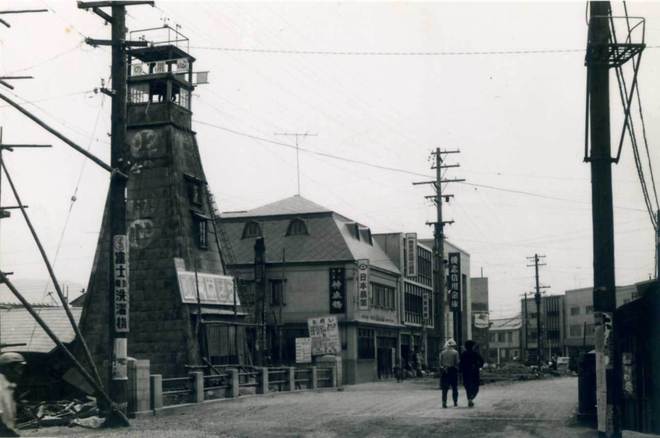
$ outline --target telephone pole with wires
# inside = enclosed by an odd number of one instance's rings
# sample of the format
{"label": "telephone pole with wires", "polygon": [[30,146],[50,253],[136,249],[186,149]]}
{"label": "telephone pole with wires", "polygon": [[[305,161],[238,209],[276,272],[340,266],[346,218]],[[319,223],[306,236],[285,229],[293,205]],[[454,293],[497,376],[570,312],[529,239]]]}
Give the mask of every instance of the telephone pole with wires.
{"label": "telephone pole with wires", "polygon": [[300,152],[299,145],[299,138],[301,137],[305,138],[311,136],[318,136],[318,134],[311,134],[307,132],[303,133],[287,132],[280,133],[273,133],[277,136],[282,136],[295,137],[296,156],[297,174],[297,193],[299,197],[301,193],[300,182],[300,167],[299,150]]}
{"label": "telephone pole with wires", "polygon": [[[443,198],[447,204],[454,195],[443,193],[443,184],[466,181],[463,179],[443,179],[442,169],[459,167],[459,164],[444,164],[444,155],[460,153],[460,150],[443,150],[437,148],[430,154],[434,160],[433,168],[436,172],[436,178],[432,181],[413,182],[413,185],[431,184],[434,188],[435,194],[424,197],[433,201],[436,207],[436,221],[425,223],[434,226],[434,253],[436,258],[438,271],[437,279],[434,283],[435,309],[434,320],[435,332],[443,343],[447,338],[445,327],[445,302],[446,286],[444,248],[445,239],[444,226],[454,223],[453,219],[449,221],[443,220]],[[460,290],[458,290],[458,304],[450,302],[450,308],[453,312],[453,333],[457,343],[461,345],[460,304]]]}
{"label": "telephone pole with wires", "polygon": [[[128,395],[127,343],[129,328],[129,254],[126,218],[126,200],[127,178],[114,173],[111,177],[109,193],[109,223],[112,239],[110,247],[110,266],[108,282],[109,349],[111,366],[109,368],[110,396],[116,403],[119,410],[125,413],[127,409]],[[98,1],[88,2],[78,1],[78,9],[90,10],[111,25],[111,40],[85,39],[86,43],[92,46],[112,46],[112,63],[111,68],[112,90],[100,90],[112,98],[111,119],[111,165],[113,169],[127,170],[128,162],[125,156],[127,125],[127,51],[128,47],[147,47],[148,41],[126,41],[126,6],[141,5],[154,5],[154,1]],[[121,417],[110,415],[107,421],[108,426],[126,425]],[[104,11],[103,7],[112,9],[110,14]]]}
{"label": "telephone pole with wires", "polygon": [[542,363],[543,350],[542,346],[541,307],[541,289],[549,288],[551,286],[541,286],[539,280],[539,266],[545,266],[545,263],[540,263],[541,259],[545,258],[545,256],[536,254],[531,257],[527,257],[527,259],[535,263],[526,266],[535,268],[535,287],[534,298],[536,307],[537,343],[537,364],[540,370]]}

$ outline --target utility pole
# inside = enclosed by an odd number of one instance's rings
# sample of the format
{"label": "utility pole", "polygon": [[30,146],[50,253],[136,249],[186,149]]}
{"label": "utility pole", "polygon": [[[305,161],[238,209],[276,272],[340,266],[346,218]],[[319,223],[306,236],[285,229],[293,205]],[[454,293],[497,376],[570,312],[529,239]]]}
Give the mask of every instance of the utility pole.
{"label": "utility pole", "polygon": [[529,257],[526,259],[534,261],[534,265],[526,265],[529,267],[535,267],[535,288],[534,297],[536,306],[537,320],[537,364],[540,370],[542,362],[543,351],[541,342],[542,338],[541,333],[541,289],[548,288],[550,286],[540,286],[539,277],[539,266],[545,266],[545,263],[540,263],[541,258],[542,260],[546,256],[540,256],[536,253],[533,257]]}
{"label": "utility pole", "polygon": [[[436,209],[436,221],[426,223],[434,226],[434,254],[437,260],[438,272],[438,277],[434,284],[434,291],[436,306],[434,326],[442,344],[447,338],[445,331],[445,299],[446,289],[445,280],[444,243],[445,239],[444,230],[444,226],[454,223],[454,221],[444,221],[442,208],[443,202],[443,197],[446,203],[455,196],[452,194],[443,194],[443,183],[458,182],[466,181],[463,179],[443,179],[442,174],[442,169],[459,167],[459,164],[444,165],[443,157],[448,154],[455,154],[461,152],[458,150],[442,150],[438,147],[431,154],[434,158],[435,162],[432,167],[436,172],[436,177],[434,181],[413,182],[414,185],[432,184],[435,190],[435,195],[429,195],[424,198],[430,199],[435,203]],[[453,309],[454,313],[454,337],[458,333],[457,328],[457,316],[460,317],[460,309]]]}
{"label": "utility pole", "polygon": [[299,197],[301,192],[300,185],[300,169],[299,150],[300,152],[299,145],[299,137],[318,136],[318,134],[311,134],[307,132],[303,133],[294,133],[285,132],[281,133],[274,133],[274,135],[279,136],[291,136],[295,137],[296,156],[297,174],[297,193]]}
{"label": "utility pole", "polygon": [[658,279],[660,278],[660,210],[658,210],[656,214],[656,261],[655,278]]}
{"label": "utility pole", "polygon": [[527,292],[523,293],[524,323],[524,350],[522,356],[526,362],[528,358],[528,319]]}
{"label": "utility pole", "polygon": [[[127,178],[114,173],[111,177],[109,193],[110,202],[109,220],[112,239],[110,243],[110,265],[108,282],[109,352],[111,352],[109,376],[111,397],[122,411],[126,413],[128,398],[127,354],[127,339],[129,331],[129,261],[126,216],[126,200]],[[111,118],[111,165],[113,169],[127,170],[127,161],[125,157],[126,139],[127,99],[127,63],[126,48],[133,46],[147,46],[147,41],[126,41],[126,6],[145,4],[153,6],[154,1],[96,1],[86,2],[78,1],[78,8],[92,11],[111,25],[111,40],[101,40],[86,38],[86,43],[93,46],[108,45],[112,47],[112,64],[111,68],[112,90],[104,90],[112,97]],[[124,425],[111,415],[107,421],[109,426]],[[100,8],[111,7],[111,15]]]}

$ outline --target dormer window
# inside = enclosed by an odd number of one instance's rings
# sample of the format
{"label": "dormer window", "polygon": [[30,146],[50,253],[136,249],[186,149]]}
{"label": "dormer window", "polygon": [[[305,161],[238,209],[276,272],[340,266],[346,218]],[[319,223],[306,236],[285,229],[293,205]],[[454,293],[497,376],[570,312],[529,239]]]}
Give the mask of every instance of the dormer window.
{"label": "dormer window", "polygon": [[243,239],[248,238],[252,238],[261,236],[261,230],[260,226],[257,222],[253,221],[250,221],[245,224],[242,237]]}
{"label": "dormer window", "polygon": [[297,218],[292,220],[289,224],[286,235],[288,236],[297,235],[309,235],[305,222],[301,219]]}

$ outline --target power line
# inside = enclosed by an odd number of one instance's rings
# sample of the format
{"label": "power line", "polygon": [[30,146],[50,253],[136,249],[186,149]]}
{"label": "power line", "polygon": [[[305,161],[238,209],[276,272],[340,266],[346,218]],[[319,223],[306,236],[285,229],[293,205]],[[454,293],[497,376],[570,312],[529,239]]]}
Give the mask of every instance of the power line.
{"label": "power line", "polygon": [[[311,150],[300,146],[299,150],[311,154],[333,159],[383,170],[395,172],[423,178],[433,178],[433,176],[401,168],[393,167],[340,156],[328,153]],[[573,199],[558,197],[520,190],[504,188],[491,185],[465,182],[458,182],[462,184],[482,188],[505,192],[518,194],[551,200],[584,204],[585,202]],[[194,122],[203,125],[222,130],[237,135],[295,150],[297,146],[286,143],[251,134],[216,124],[193,119]],[[633,211],[647,211],[642,209],[630,207],[614,206],[618,209]]]}

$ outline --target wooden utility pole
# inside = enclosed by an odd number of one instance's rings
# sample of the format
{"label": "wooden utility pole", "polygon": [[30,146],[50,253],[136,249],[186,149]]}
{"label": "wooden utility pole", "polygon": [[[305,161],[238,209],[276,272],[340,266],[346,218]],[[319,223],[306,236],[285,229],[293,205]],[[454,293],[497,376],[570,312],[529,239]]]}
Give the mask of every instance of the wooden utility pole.
{"label": "wooden utility pole", "polygon": [[550,286],[541,286],[539,280],[539,266],[545,266],[545,263],[540,263],[540,260],[546,257],[536,254],[532,257],[527,258],[535,263],[534,264],[526,266],[535,268],[535,288],[534,297],[536,306],[537,320],[537,364],[540,370],[542,363],[543,350],[542,347],[541,316],[541,289],[547,288]]}
{"label": "wooden utility pole", "polygon": [[591,1],[590,6],[587,60],[588,108],[590,117],[588,121],[591,141],[591,153],[588,159],[591,169],[592,195],[593,257],[594,288],[593,293],[595,332],[598,431],[600,436],[613,437],[621,437],[616,386],[619,384],[615,376],[614,331],[614,312],[616,308],[614,255],[613,204],[611,167],[613,160],[611,156],[609,86],[610,51],[610,21],[611,10],[609,1]]}
{"label": "wooden utility pole", "polygon": [[[109,192],[109,224],[111,233],[110,252],[110,265],[108,280],[109,349],[111,366],[109,370],[110,395],[121,411],[126,412],[128,399],[127,354],[128,350],[127,339],[129,331],[129,261],[126,216],[126,198],[127,178],[112,173]],[[127,171],[127,161],[125,157],[127,105],[127,63],[126,48],[132,46],[147,46],[147,41],[126,42],[126,6],[143,4],[154,5],[154,1],[102,1],[82,2],[78,1],[78,7],[82,9],[90,9],[111,25],[111,41],[86,38],[86,42],[92,46],[109,45],[112,49],[112,63],[111,67],[112,89],[104,91],[112,97],[111,118],[111,168]],[[124,425],[116,416],[110,416],[107,422],[109,426]],[[102,7],[111,7],[111,15],[103,11]]]}
{"label": "wooden utility pole", "polygon": [[[443,155],[450,154],[460,153],[460,150],[447,150],[443,151],[438,147],[432,154],[435,162],[432,167],[436,172],[436,177],[434,181],[413,182],[413,185],[432,184],[435,190],[435,195],[429,195],[424,198],[430,199],[435,203],[436,209],[436,221],[426,223],[434,226],[434,254],[437,262],[438,272],[437,281],[434,282],[434,293],[436,306],[434,314],[435,316],[434,320],[435,330],[442,344],[447,338],[445,327],[445,312],[446,278],[444,256],[444,245],[445,239],[444,226],[455,222],[453,221],[444,221],[442,208],[443,202],[443,198],[447,202],[455,195],[451,194],[443,194],[442,184],[445,183],[466,181],[463,179],[443,179],[441,169],[459,167],[459,164],[443,165]],[[458,333],[456,326],[456,311],[454,311],[454,337]]]}

